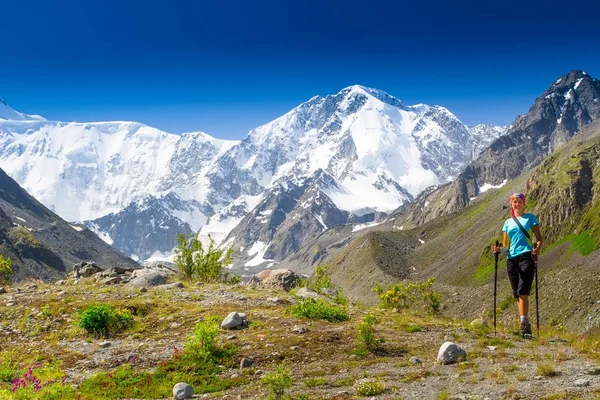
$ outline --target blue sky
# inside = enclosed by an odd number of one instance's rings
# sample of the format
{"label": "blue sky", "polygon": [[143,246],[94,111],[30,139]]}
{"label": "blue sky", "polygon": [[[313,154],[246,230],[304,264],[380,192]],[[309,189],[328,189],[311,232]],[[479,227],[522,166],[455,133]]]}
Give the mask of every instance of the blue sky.
{"label": "blue sky", "polygon": [[533,100],[561,75],[572,69],[583,69],[594,77],[600,77],[600,35],[597,30],[599,5],[587,0],[574,3],[490,1],[480,2],[329,1],[325,0],[296,2],[274,1],[71,1],[52,2],[23,0],[3,3],[0,18],[0,95],[17,111],[42,115],[48,119],[70,121],[135,120],[173,133],[201,130],[219,138],[240,139],[251,129],[276,118],[312,96],[333,94],[352,83],[382,89],[410,104],[421,103],[444,105],[467,124],[483,123],[508,124],[531,107]]}

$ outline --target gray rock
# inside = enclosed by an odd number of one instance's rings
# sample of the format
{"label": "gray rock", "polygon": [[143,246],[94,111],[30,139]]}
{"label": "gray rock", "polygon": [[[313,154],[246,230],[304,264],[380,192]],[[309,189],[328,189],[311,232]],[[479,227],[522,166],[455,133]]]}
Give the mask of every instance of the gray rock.
{"label": "gray rock", "polygon": [[595,367],[597,368],[593,368],[589,371],[589,375],[600,375],[600,367]]}
{"label": "gray rock", "polygon": [[89,264],[86,265],[81,267],[76,275],[78,277],[89,277],[93,275],[102,271],[102,269],[96,265],[96,266]]}
{"label": "gray rock", "polygon": [[476,329],[487,328],[488,326],[484,319],[482,318],[477,318],[470,323],[470,327],[473,329]]}
{"label": "gray rock", "polygon": [[186,383],[181,382],[176,384],[175,384],[173,388],[173,399],[176,400],[180,400],[189,399],[193,396],[194,392],[192,386]]}
{"label": "gray rock", "polygon": [[173,282],[175,283],[161,285],[160,288],[167,289],[179,289],[184,287],[183,283],[181,282]]}
{"label": "gray rock", "polygon": [[263,270],[254,275],[248,282],[248,284],[256,284],[256,285],[288,290],[296,286],[296,282],[298,277],[294,272],[288,269],[277,269],[275,270]]}
{"label": "gray rock", "polygon": [[308,328],[304,326],[299,326],[297,325],[292,328],[292,333],[301,334],[303,334],[309,331],[309,329]]}
{"label": "gray rock", "polygon": [[418,364],[422,363],[420,359],[415,356],[414,356],[409,359],[410,364],[411,363],[414,364]]}
{"label": "gray rock", "polygon": [[169,276],[161,272],[149,271],[143,273],[139,273],[139,271],[145,271],[143,270],[137,270],[133,273],[133,277],[127,285],[134,287],[147,287],[163,285],[167,282]]}
{"label": "gray rock", "polygon": [[252,364],[253,363],[251,359],[247,358],[242,358],[240,362],[240,369],[247,368],[249,368]]}
{"label": "gray rock", "polygon": [[303,298],[311,298],[316,300],[316,299],[320,298],[319,294],[316,292],[308,288],[304,287],[302,288],[301,288],[296,292],[296,296]]}
{"label": "gray rock", "polygon": [[6,294],[7,292],[5,288],[4,287],[0,287],[0,294]]}
{"label": "gray rock", "polygon": [[574,384],[577,387],[585,387],[590,386],[590,380],[584,379],[579,379],[575,381]]}
{"label": "gray rock", "polygon": [[99,341],[98,346],[102,348],[107,348],[111,346],[113,344],[109,341],[102,341],[104,342],[100,342]]}
{"label": "gray rock", "polygon": [[466,351],[461,347],[451,342],[445,342],[440,348],[438,354],[437,361],[441,364],[449,364],[458,362],[465,361],[467,357]]}
{"label": "gray rock", "polygon": [[231,312],[222,322],[221,324],[221,328],[226,329],[236,329],[244,325],[244,321],[237,312]]}
{"label": "gray rock", "polygon": [[118,276],[114,276],[116,277],[109,277],[102,281],[102,283],[108,285],[113,284],[117,284],[121,282],[121,278]]}

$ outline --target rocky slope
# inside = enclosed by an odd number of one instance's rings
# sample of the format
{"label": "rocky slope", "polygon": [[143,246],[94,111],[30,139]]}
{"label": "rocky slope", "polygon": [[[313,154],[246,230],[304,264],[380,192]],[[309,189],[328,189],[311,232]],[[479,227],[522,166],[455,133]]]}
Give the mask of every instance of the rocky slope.
{"label": "rocky slope", "polygon": [[[499,325],[497,336],[487,327],[439,315],[434,317],[410,310],[398,313],[380,308],[349,304],[345,309],[351,319],[341,322],[297,318],[287,310],[301,299],[281,290],[241,286],[191,285],[148,288],[147,292],[121,285],[107,285],[85,278],[77,281],[70,279],[62,285],[26,284],[10,288],[6,294],[0,294],[0,345],[5,356],[0,363],[5,374],[15,371],[41,377],[41,390],[27,398],[35,399],[36,393],[44,393],[48,380],[52,379],[63,390],[61,399],[81,399],[120,398],[170,398],[175,380],[162,389],[150,385],[153,371],[181,357],[198,321],[206,321],[215,316],[221,321],[231,312],[244,312],[250,325],[243,330],[216,330],[215,346],[233,346],[237,349],[215,374],[194,386],[196,397],[215,399],[266,399],[270,387],[260,381],[284,363],[294,381],[285,392],[295,398],[348,400],[359,397],[381,400],[393,398],[428,399],[443,398],[456,399],[515,398],[538,399],[595,399],[600,393],[600,369],[596,336],[583,340],[560,329],[545,330],[542,340],[528,341],[510,334],[511,325]],[[136,324],[127,331],[97,340],[76,326],[79,312],[90,304],[110,305],[133,313]],[[378,340],[377,350],[362,357],[356,354],[358,324],[369,311],[379,320],[374,327],[374,338]],[[446,365],[436,363],[439,347],[446,341],[456,342],[466,350],[467,361]],[[358,390],[360,379],[382,384],[382,393],[359,396]],[[28,393],[22,387],[11,393],[12,383],[0,382],[0,393],[14,396]],[[53,372],[52,378],[43,374],[45,369]],[[49,307],[50,302],[60,303],[61,307]],[[33,351],[40,343],[48,343],[41,349]],[[184,377],[189,371],[175,369]],[[85,384],[93,378],[98,385]]]}
{"label": "rocky slope", "polygon": [[117,252],[88,229],[81,225],[70,225],[37,201],[0,169],[0,254],[12,260],[13,279],[18,281],[27,278],[37,278],[45,280],[55,280],[65,276],[75,263],[82,261],[94,261],[102,266],[138,266],[134,261]]}
{"label": "rocky slope", "polygon": [[489,148],[479,155],[452,183],[424,193],[405,213],[405,222],[409,225],[420,224],[464,207],[480,194],[491,187],[498,187],[522,172],[537,165],[553,151],[565,143],[583,128],[600,117],[600,81],[577,69],[565,75],[552,84],[535,102],[527,114],[517,118],[509,130],[507,134],[493,141]]}

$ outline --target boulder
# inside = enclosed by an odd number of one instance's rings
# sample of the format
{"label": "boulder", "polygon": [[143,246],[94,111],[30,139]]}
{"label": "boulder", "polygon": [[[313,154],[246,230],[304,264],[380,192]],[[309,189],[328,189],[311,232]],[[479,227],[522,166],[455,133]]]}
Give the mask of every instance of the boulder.
{"label": "boulder", "polygon": [[245,321],[239,313],[235,312],[231,312],[222,322],[221,324],[221,328],[226,329],[238,329],[244,326]]}
{"label": "boulder", "polygon": [[305,287],[302,287],[304,288],[300,288],[296,293],[296,296],[304,298],[311,298],[316,300],[316,299],[320,298],[320,295],[316,292],[315,291]]}
{"label": "boulder", "polygon": [[[145,271],[145,269],[134,271],[132,278],[127,285],[134,287],[147,287],[163,285],[168,281],[169,276],[163,273],[155,271]],[[146,272],[139,272],[144,271]]]}
{"label": "boulder", "polygon": [[299,277],[292,271],[288,269],[278,269],[274,270],[263,270],[254,275],[248,282],[248,284],[255,284],[261,286],[285,290],[290,290],[296,286],[296,282]]}
{"label": "boulder", "polygon": [[186,383],[180,382],[176,384],[175,384],[173,388],[173,399],[176,400],[181,400],[188,399],[192,398],[194,392],[192,386]]}
{"label": "boulder", "polygon": [[450,364],[458,362],[465,361],[467,357],[466,351],[461,347],[451,342],[445,342],[440,348],[438,354],[437,361],[441,364]]}
{"label": "boulder", "polygon": [[88,264],[83,265],[81,266],[77,269],[78,264],[77,263],[74,267],[76,272],[76,277],[88,277],[93,276],[93,275],[102,271],[102,269],[96,265]]}

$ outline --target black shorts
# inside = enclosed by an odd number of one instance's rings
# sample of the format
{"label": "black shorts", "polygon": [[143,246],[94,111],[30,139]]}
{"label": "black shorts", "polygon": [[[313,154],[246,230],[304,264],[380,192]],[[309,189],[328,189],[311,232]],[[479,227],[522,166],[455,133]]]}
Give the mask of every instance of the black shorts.
{"label": "black shorts", "polygon": [[528,252],[507,260],[507,272],[512,288],[514,297],[517,298],[521,295],[530,295],[531,288],[535,272],[535,263],[531,252]]}

